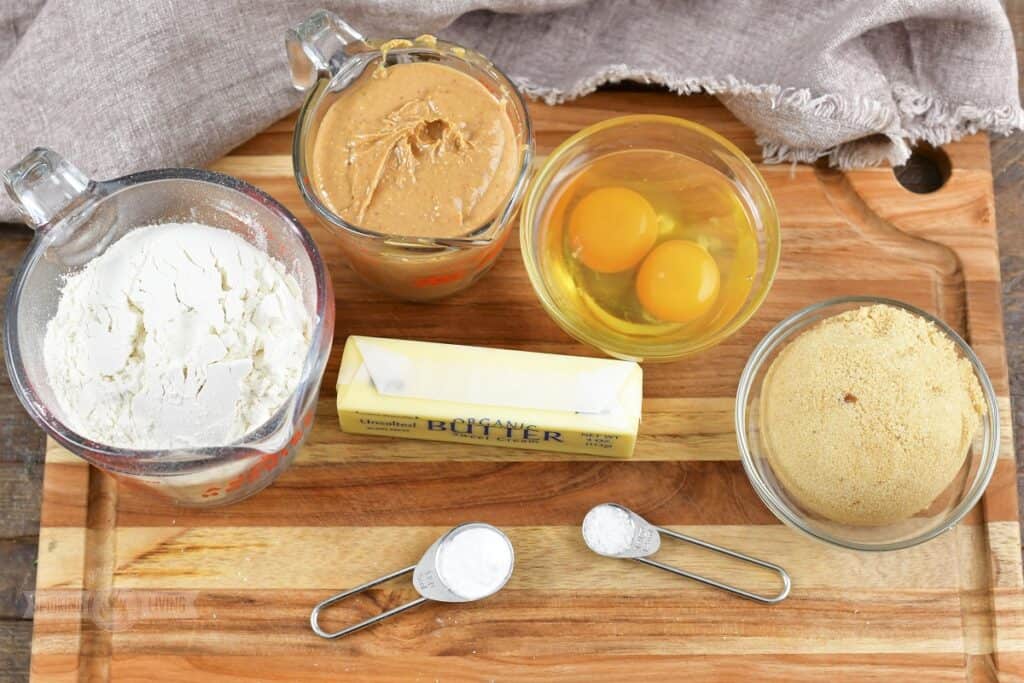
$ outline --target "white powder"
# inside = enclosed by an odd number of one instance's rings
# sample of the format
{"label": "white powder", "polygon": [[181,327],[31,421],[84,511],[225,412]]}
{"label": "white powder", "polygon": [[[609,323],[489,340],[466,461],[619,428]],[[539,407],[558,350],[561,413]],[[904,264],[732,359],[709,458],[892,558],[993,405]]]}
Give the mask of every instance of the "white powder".
{"label": "white powder", "polygon": [[311,339],[311,323],[297,283],[283,265],[230,231],[194,223],[142,227],[131,232],[65,282],[55,317],[48,323],[43,352],[50,384],[68,425],[86,437],[113,447],[153,449],[226,445],[267,421],[296,388]]}
{"label": "white powder", "polygon": [[635,525],[630,515],[624,510],[614,505],[602,504],[591,509],[586,516],[583,523],[582,531],[585,541],[590,548],[601,555],[617,555],[626,551],[630,548],[636,533]]}
{"label": "white powder", "polygon": [[486,526],[469,526],[448,539],[442,547],[437,559],[437,568],[442,581],[450,590],[466,600],[474,600],[489,596],[501,588],[510,575],[513,563],[513,553],[508,539],[496,529]]}

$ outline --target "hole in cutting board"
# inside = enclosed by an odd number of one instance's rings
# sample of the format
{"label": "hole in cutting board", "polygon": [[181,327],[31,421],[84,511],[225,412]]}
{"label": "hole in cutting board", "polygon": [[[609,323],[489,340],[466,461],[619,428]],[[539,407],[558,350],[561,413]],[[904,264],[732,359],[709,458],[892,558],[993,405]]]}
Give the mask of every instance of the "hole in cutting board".
{"label": "hole in cutting board", "polygon": [[945,151],[940,148],[936,148],[926,143],[921,143],[913,149],[911,154],[906,163],[893,169],[894,174],[897,180],[905,189],[918,194],[928,194],[936,191],[944,185],[951,175],[951,162]]}

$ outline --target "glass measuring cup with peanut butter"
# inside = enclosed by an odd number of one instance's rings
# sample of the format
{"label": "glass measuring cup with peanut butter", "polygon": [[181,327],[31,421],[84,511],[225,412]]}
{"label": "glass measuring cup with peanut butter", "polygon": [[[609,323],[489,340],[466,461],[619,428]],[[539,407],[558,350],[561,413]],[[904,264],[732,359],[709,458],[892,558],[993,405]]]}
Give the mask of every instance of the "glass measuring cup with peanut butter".
{"label": "glass measuring cup with peanut butter", "polygon": [[289,32],[286,40],[294,85],[308,93],[297,122],[293,147],[294,172],[302,195],[318,219],[340,238],[344,253],[355,272],[370,283],[398,297],[411,300],[432,300],[467,288],[490,268],[508,238],[510,226],[527,182],[533,151],[532,130],[524,101],[509,79],[483,56],[471,50],[427,36],[383,41],[367,40],[335,14],[320,10]]}

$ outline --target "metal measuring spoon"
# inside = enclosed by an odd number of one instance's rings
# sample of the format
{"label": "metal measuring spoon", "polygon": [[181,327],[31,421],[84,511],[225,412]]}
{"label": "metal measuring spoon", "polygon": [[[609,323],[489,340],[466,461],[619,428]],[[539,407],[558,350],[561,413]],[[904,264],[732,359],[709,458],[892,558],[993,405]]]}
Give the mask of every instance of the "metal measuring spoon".
{"label": "metal measuring spoon", "polygon": [[[310,624],[313,631],[322,638],[335,639],[348,635],[431,600],[440,602],[455,603],[476,601],[490,596],[502,589],[512,575],[514,564],[514,550],[508,537],[499,529],[489,524],[473,522],[456,526],[434,542],[427,550],[417,564],[399,570],[326,599],[315,606],[310,615]],[[326,632],[319,625],[319,614],[328,606],[410,572],[414,574],[411,582],[421,597],[358,623],[334,632]],[[501,578],[490,583],[477,583],[460,593],[451,584],[451,574],[475,569],[467,564],[459,564],[459,558],[451,552],[454,545],[460,543],[460,534],[482,530],[490,534],[502,546],[501,551],[508,554],[502,559],[509,566]]]}
{"label": "metal measuring spoon", "polygon": [[[623,559],[630,559],[760,603],[773,604],[780,602],[788,596],[791,588],[791,580],[787,572],[780,566],[695,538],[661,527],[655,526],[628,508],[614,503],[603,503],[591,509],[584,518],[582,532],[584,540],[591,550],[602,556]],[[648,558],[660,549],[662,535],[707,549],[776,572],[782,580],[783,587],[776,596],[763,596]],[[597,533],[600,526],[604,527],[606,534]]]}

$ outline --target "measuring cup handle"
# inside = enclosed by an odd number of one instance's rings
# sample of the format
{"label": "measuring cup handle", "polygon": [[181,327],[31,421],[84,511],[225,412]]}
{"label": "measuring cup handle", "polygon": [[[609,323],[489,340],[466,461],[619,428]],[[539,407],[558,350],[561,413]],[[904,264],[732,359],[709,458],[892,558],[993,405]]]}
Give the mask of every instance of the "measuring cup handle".
{"label": "measuring cup handle", "polygon": [[52,150],[45,148],[35,148],[20,161],[3,172],[3,181],[6,191],[31,228],[36,229],[53,221],[64,214],[86,196],[91,183],[82,171]]}
{"label": "measuring cup handle", "polygon": [[326,10],[319,10],[286,33],[286,46],[293,84],[296,89],[304,91],[313,87],[320,78],[328,78],[334,75],[340,62],[344,60],[346,53],[346,46],[365,43],[363,36],[353,27],[340,18],[337,14]]}
{"label": "measuring cup handle", "polygon": [[390,580],[415,571],[415,565],[397,571],[326,599],[315,606],[310,615],[310,624],[312,629],[318,636],[328,639],[336,639],[350,634],[375,624],[383,620],[420,605],[428,601],[427,598],[422,597],[335,632],[326,632],[319,624],[319,618],[322,611],[326,608],[340,601]]}

